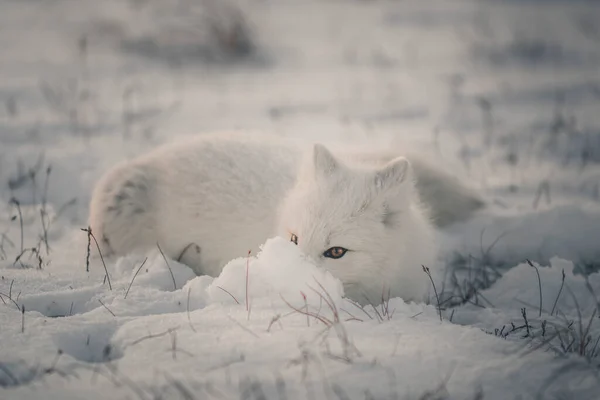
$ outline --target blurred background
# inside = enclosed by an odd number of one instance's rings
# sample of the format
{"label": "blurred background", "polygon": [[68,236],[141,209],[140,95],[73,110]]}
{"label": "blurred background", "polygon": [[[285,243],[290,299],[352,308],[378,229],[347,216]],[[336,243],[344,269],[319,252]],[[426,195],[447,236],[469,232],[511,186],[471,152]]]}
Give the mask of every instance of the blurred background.
{"label": "blurred background", "polygon": [[[43,202],[77,226],[85,226],[91,189],[99,176],[117,161],[127,159],[180,136],[223,130],[259,131],[314,141],[393,146],[400,154],[417,152],[479,188],[500,215],[514,216],[506,225],[485,222],[468,229],[478,247],[485,228],[487,243],[511,228],[516,215],[543,212],[564,204],[572,207],[530,224],[536,243],[527,250],[543,261],[556,253],[581,257],[580,244],[585,242],[587,264],[596,265],[595,232],[582,208],[596,206],[600,199],[600,8],[595,1],[523,1],[243,0],[2,0],[0,6],[0,197],[11,217],[15,212],[7,203],[14,196],[25,206]],[[573,227],[553,240],[543,236],[558,225]],[[523,239],[516,233],[509,236],[518,248]]]}

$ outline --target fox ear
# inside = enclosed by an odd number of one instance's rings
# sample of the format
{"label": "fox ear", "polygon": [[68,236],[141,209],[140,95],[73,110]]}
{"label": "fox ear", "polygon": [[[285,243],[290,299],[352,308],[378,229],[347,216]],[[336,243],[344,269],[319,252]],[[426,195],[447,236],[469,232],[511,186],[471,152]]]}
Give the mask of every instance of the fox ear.
{"label": "fox ear", "polygon": [[320,144],[315,144],[313,152],[313,159],[315,171],[319,174],[325,175],[329,175],[339,168],[338,162],[331,152],[324,146]]}
{"label": "fox ear", "polygon": [[399,185],[403,183],[411,172],[411,166],[408,160],[403,157],[398,157],[390,162],[380,170],[376,172],[375,183],[378,188],[383,189],[391,188]]}

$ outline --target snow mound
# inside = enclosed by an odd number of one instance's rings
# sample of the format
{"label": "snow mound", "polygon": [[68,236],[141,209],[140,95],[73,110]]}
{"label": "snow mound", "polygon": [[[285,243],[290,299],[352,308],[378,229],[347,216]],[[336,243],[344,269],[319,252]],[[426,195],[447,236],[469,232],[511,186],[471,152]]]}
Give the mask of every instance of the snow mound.
{"label": "snow mound", "polygon": [[[294,244],[279,237],[268,240],[262,247],[260,253],[255,257],[239,258],[228,263],[220,274],[207,289],[208,294],[211,301],[222,303],[234,302],[234,298],[241,302],[245,299],[247,290],[247,297],[252,301],[259,298],[280,299],[291,304],[296,304],[298,300],[307,301],[309,305],[317,306],[326,298],[340,305],[344,293],[342,283],[328,272],[318,268],[307,259]],[[304,303],[296,305],[304,307]]]}
{"label": "snow mound", "polygon": [[[548,314],[560,313],[568,315],[577,314],[577,307],[582,314],[591,314],[597,305],[594,296],[590,291],[600,293],[600,273],[590,274],[586,281],[585,276],[575,273],[575,268],[573,262],[553,257],[550,261],[551,267],[545,267],[534,264],[523,263],[505,273],[501,279],[483,293],[495,306],[504,309],[520,309],[527,306],[533,310],[539,309],[541,300],[541,310]],[[539,272],[539,282],[537,277]]]}

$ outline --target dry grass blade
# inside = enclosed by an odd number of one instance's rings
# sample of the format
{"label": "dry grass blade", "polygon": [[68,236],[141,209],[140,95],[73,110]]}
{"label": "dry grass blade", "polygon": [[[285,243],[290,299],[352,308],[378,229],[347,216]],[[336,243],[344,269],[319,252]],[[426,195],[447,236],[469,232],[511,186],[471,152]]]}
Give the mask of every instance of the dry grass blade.
{"label": "dry grass blade", "polygon": [[343,300],[345,300],[349,303],[363,312],[368,318],[372,320],[374,318],[363,308],[365,307],[361,305],[350,299],[346,298]]}
{"label": "dry grass blade", "polygon": [[564,286],[566,274],[565,276],[564,268],[562,271],[562,280],[561,285],[559,291],[555,300],[550,314],[551,316],[553,315]]}
{"label": "dry grass blade", "polygon": [[99,299],[98,299],[99,303],[112,315],[114,316],[112,317],[116,317],[116,315]]}
{"label": "dry grass blade", "polygon": [[20,252],[23,253],[24,249],[24,237],[23,218],[20,203],[16,198],[11,198],[9,204],[14,204],[17,208],[19,216],[20,226]]}
{"label": "dry grass blade", "polygon": [[0,298],[5,297],[9,299],[17,308],[20,312],[21,308],[17,302],[10,296],[4,293],[0,292]]}
{"label": "dry grass blade", "polygon": [[240,303],[235,296],[234,296],[228,291],[222,287],[221,286],[217,286],[217,288],[218,288],[229,295],[239,306]]}
{"label": "dry grass blade", "polygon": [[87,244],[86,263],[86,272],[89,272],[90,259],[91,251],[91,230],[89,227],[87,230],[83,229],[82,230],[87,232]]}
{"label": "dry grass blade", "polygon": [[590,294],[594,299],[598,313],[600,313],[600,301],[596,295],[596,294],[589,280],[589,276],[585,276],[585,279],[586,287],[590,293]]}
{"label": "dry grass blade", "polygon": [[303,315],[306,315],[314,318],[318,320],[327,326],[330,327],[333,325],[333,321],[330,320],[315,313],[308,311],[303,310],[293,306],[280,294],[280,297],[285,304],[293,310]]}
{"label": "dry grass blade", "polygon": [[140,338],[135,340],[129,344],[124,347],[128,347],[136,345],[144,341],[169,335],[174,331],[178,329],[180,327],[176,326],[178,327],[171,328],[166,331],[156,334],[151,334]]}
{"label": "dry grass blade", "polygon": [[174,290],[177,290],[176,282],[174,276],[173,272],[169,264],[165,255],[160,246],[158,242],[157,242],[156,246],[157,244],[158,249],[162,256],[170,273],[173,282],[174,288]]}
{"label": "dry grass blade", "polygon": [[83,228],[81,228],[82,231],[87,232],[89,236],[93,239],[95,243],[101,259],[103,266],[105,270],[105,277],[108,283],[110,291],[111,289],[112,291],[112,287],[109,274],[107,268],[106,264],[103,257],[99,244],[96,239],[92,231],[91,227],[90,228],[89,225],[87,229]]}
{"label": "dry grass blade", "polygon": [[541,280],[538,268],[528,259],[526,261],[531,267],[535,269],[537,276],[538,280],[539,296],[539,317],[541,317],[542,313],[543,304],[542,291]]}
{"label": "dry grass blade", "polygon": [[194,247],[195,248],[197,253],[200,253],[201,249],[196,243],[192,242],[187,245],[184,248],[180,253],[178,257],[177,256],[177,261],[180,262],[182,261],[183,257],[187,252],[190,248]]}
{"label": "dry grass blade", "polygon": [[578,315],[579,337],[580,341],[580,354],[582,354],[583,348],[584,339],[583,332],[583,323],[581,311],[578,300],[574,294],[568,286],[566,286],[568,292],[571,296],[575,304],[577,313]]}
{"label": "dry grass blade", "polygon": [[140,266],[135,273],[127,289],[125,294],[124,299],[126,299],[130,289],[136,277],[142,268],[145,264],[147,260],[147,256],[143,261]]}
{"label": "dry grass blade", "polygon": [[431,273],[428,267],[422,265],[423,270],[429,278],[432,284],[436,298],[437,304],[437,308],[439,316],[440,321],[443,321],[439,296],[434,282],[432,278]]}
{"label": "dry grass blade", "polygon": [[581,340],[581,348],[580,355],[585,355],[585,351],[589,342],[588,338],[592,339],[589,337],[589,333],[594,320],[597,314],[598,309],[595,309],[590,317],[588,324],[583,335],[580,340]]}

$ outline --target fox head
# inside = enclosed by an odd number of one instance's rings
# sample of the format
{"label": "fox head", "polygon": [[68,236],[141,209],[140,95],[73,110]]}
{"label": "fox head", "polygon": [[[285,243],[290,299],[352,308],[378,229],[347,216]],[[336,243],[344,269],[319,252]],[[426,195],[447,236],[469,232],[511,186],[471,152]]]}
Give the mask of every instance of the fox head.
{"label": "fox head", "polygon": [[324,146],[317,144],[301,170],[295,187],[289,192],[280,209],[279,235],[290,240],[299,246],[303,253],[319,266],[329,271],[343,282],[346,296],[362,304],[369,303],[377,304],[389,295],[407,300],[421,300],[427,289],[427,278],[420,265],[431,263],[433,254],[431,225],[419,205],[416,196],[411,165],[404,157],[395,158],[381,168],[364,167],[344,163],[328,151]]}

